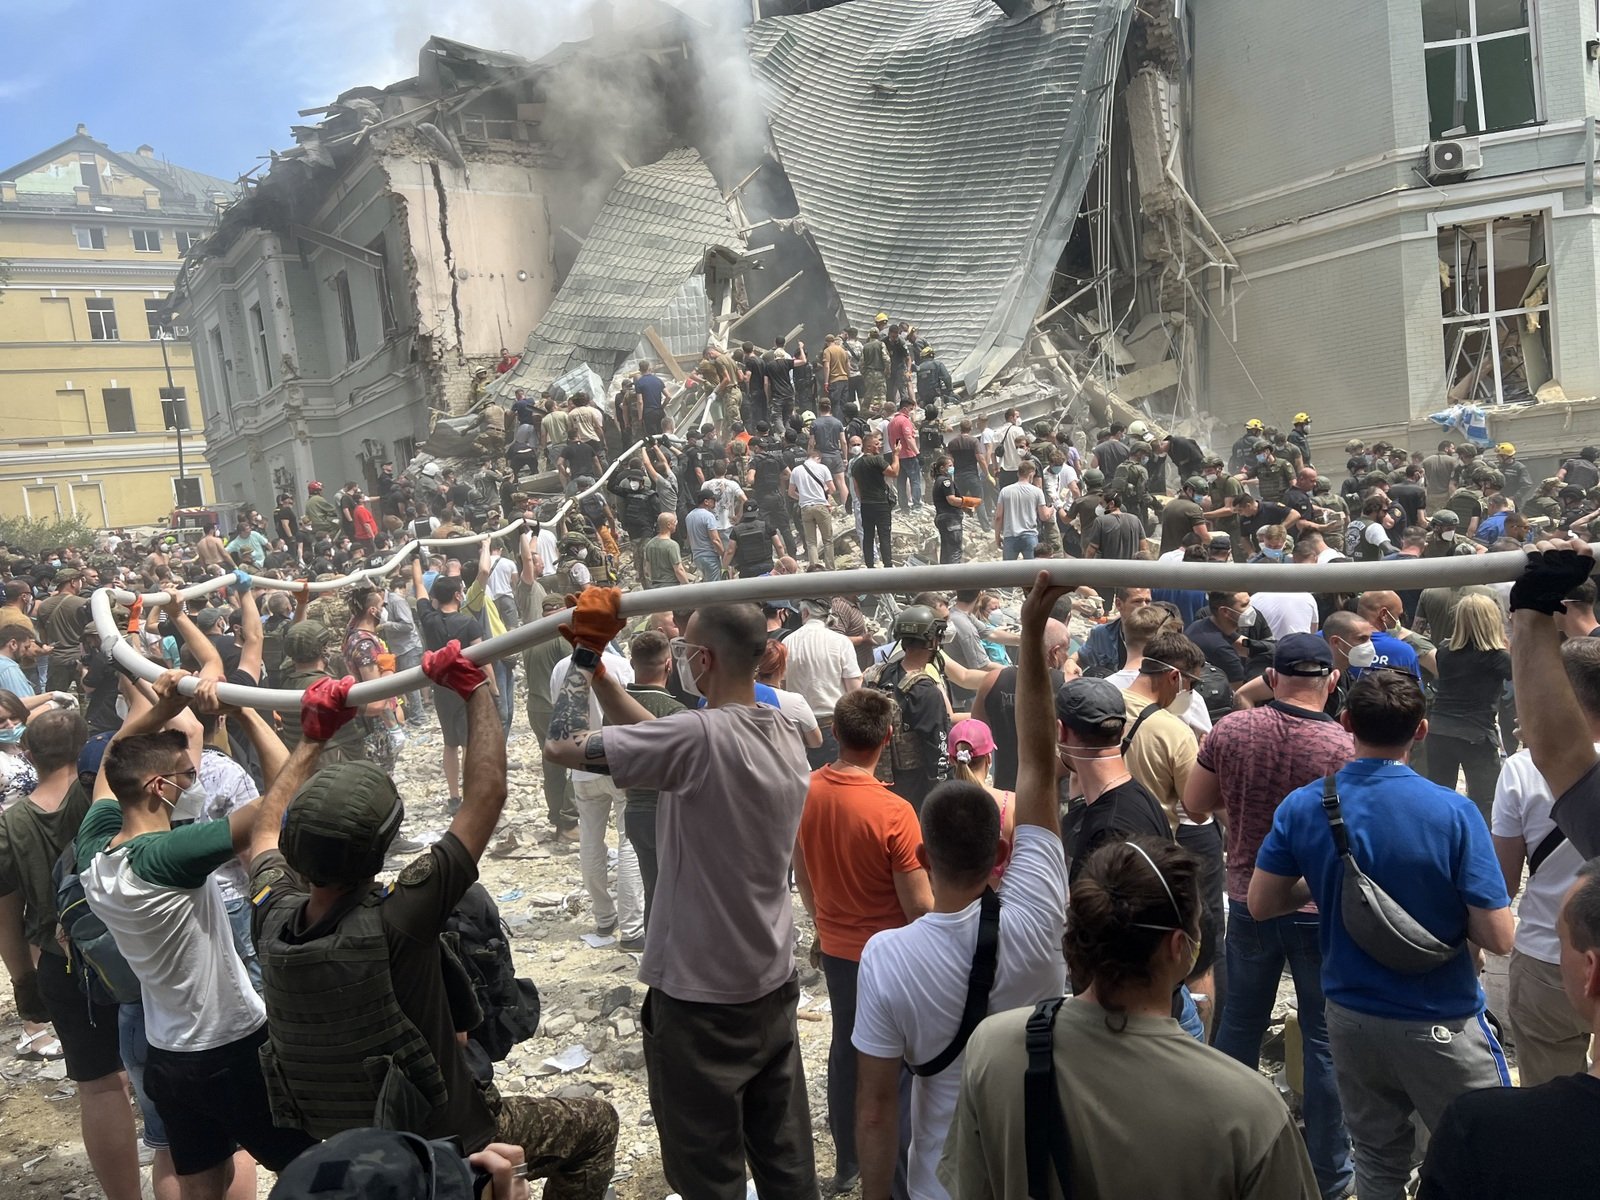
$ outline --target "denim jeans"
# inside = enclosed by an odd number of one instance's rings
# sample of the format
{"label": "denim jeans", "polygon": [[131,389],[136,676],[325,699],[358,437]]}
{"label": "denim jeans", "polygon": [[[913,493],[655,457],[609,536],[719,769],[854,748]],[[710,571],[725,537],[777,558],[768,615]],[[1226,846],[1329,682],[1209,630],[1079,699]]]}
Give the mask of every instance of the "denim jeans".
{"label": "denim jeans", "polygon": [[1020,534],[1004,536],[1002,540],[1003,556],[1004,561],[1033,559],[1038,542],[1038,534],[1034,532],[1025,532]]}
{"label": "denim jeans", "polygon": [[899,504],[902,509],[919,506],[922,502],[923,484],[920,460],[915,457],[900,457],[898,461],[899,473],[896,480]]}
{"label": "denim jeans", "polygon": [[695,554],[693,560],[702,575],[702,582],[711,582],[719,580],[723,577],[723,570],[721,558],[714,554],[709,555]]}
{"label": "denim jeans", "polygon": [[504,733],[509,737],[514,711],[514,658],[508,657],[495,661],[494,669],[498,693],[496,701]]}
{"label": "denim jeans", "polygon": [[252,909],[247,899],[241,897],[226,904],[236,952],[245,966],[253,988],[260,995],[262,988],[261,970],[253,942],[251,928]]}
{"label": "denim jeans", "polygon": [[1261,1043],[1271,1017],[1283,968],[1287,965],[1294,982],[1303,1047],[1304,1103],[1307,1147],[1321,1194],[1329,1199],[1345,1195],[1353,1176],[1351,1146],[1336,1085],[1322,988],[1318,917],[1302,912],[1259,922],[1251,918],[1245,904],[1230,899],[1225,952],[1228,993],[1214,1047],[1252,1069],[1259,1069]]}
{"label": "denim jeans", "polygon": [[119,1016],[119,1038],[122,1061],[129,1078],[143,1122],[142,1141],[150,1149],[165,1149],[171,1144],[162,1119],[145,1091],[144,1078],[149,1049],[145,1029],[144,1009],[141,1002],[120,1005]]}

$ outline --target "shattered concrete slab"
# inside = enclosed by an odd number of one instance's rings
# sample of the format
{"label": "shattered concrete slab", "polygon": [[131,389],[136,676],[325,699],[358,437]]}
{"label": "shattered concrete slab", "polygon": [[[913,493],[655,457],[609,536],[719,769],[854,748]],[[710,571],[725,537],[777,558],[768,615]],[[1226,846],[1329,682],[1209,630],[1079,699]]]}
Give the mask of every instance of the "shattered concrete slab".
{"label": "shattered concrete slab", "polygon": [[748,33],[752,61],[782,165],[845,310],[860,322],[881,309],[912,322],[938,346],[954,374],[974,391],[1004,367],[1025,343],[1074,224],[1099,147],[1112,81],[1134,7],[1131,0],[1055,0],[1014,18],[984,0],[856,0],[824,11],[760,20]]}

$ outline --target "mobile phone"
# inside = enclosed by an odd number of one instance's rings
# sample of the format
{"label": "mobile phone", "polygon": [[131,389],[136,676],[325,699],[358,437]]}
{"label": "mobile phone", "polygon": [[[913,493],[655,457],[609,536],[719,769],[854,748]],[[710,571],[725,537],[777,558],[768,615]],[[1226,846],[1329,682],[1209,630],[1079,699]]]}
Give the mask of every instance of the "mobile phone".
{"label": "mobile phone", "polygon": [[[490,1200],[492,1196],[492,1177],[490,1173],[478,1167],[472,1167],[472,1180],[473,1196],[478,1200]],[[512,1171],[512,1180],[527,1180],[530,1176],[529,1164],[523,1163],[515,1166]]]}

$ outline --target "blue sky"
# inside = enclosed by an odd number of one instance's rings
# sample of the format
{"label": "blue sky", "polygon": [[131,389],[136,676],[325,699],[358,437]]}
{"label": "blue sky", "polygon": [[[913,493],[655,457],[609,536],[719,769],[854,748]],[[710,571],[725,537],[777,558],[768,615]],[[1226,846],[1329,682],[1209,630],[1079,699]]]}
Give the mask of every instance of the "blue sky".
{"label": "blue sky", "polygon": [[232,180],[272,150],[293,145],[288,126],[304,121],[295,110],[326,103],[352,85],[385,85],[415,73],[419,46],[433,33],[532,56],[588,31],[583,0],[378,0],[165,0],[116,6],[90,0],[25,0],[6,6],[9,50],[0,69],[0,170],[66,139],[80,122],[98,139],[121,151],[146,143],[174,163]]}

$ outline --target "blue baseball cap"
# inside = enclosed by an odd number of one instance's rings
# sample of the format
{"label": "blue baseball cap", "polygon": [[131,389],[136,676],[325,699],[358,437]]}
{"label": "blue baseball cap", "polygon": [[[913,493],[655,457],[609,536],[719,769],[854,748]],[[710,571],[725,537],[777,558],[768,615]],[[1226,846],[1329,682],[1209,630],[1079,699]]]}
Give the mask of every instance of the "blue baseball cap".
{"label": "blue baseball cap", "polygon": [[1334,660],[1332,648],[1324,638],[1318,635],[1306,633],[1293,633],[1277,640],[1274,651],[1273,666],[1280,674],[1310,677],[1327,675],[1333,670]]}
{"label": "blue baseball cap", "polygon": [[86,742],[79,754],[77,768],[80,777],[86,775],[93,777],[98,775],[106,750],[114,736],[113,730],[92,735]]}

